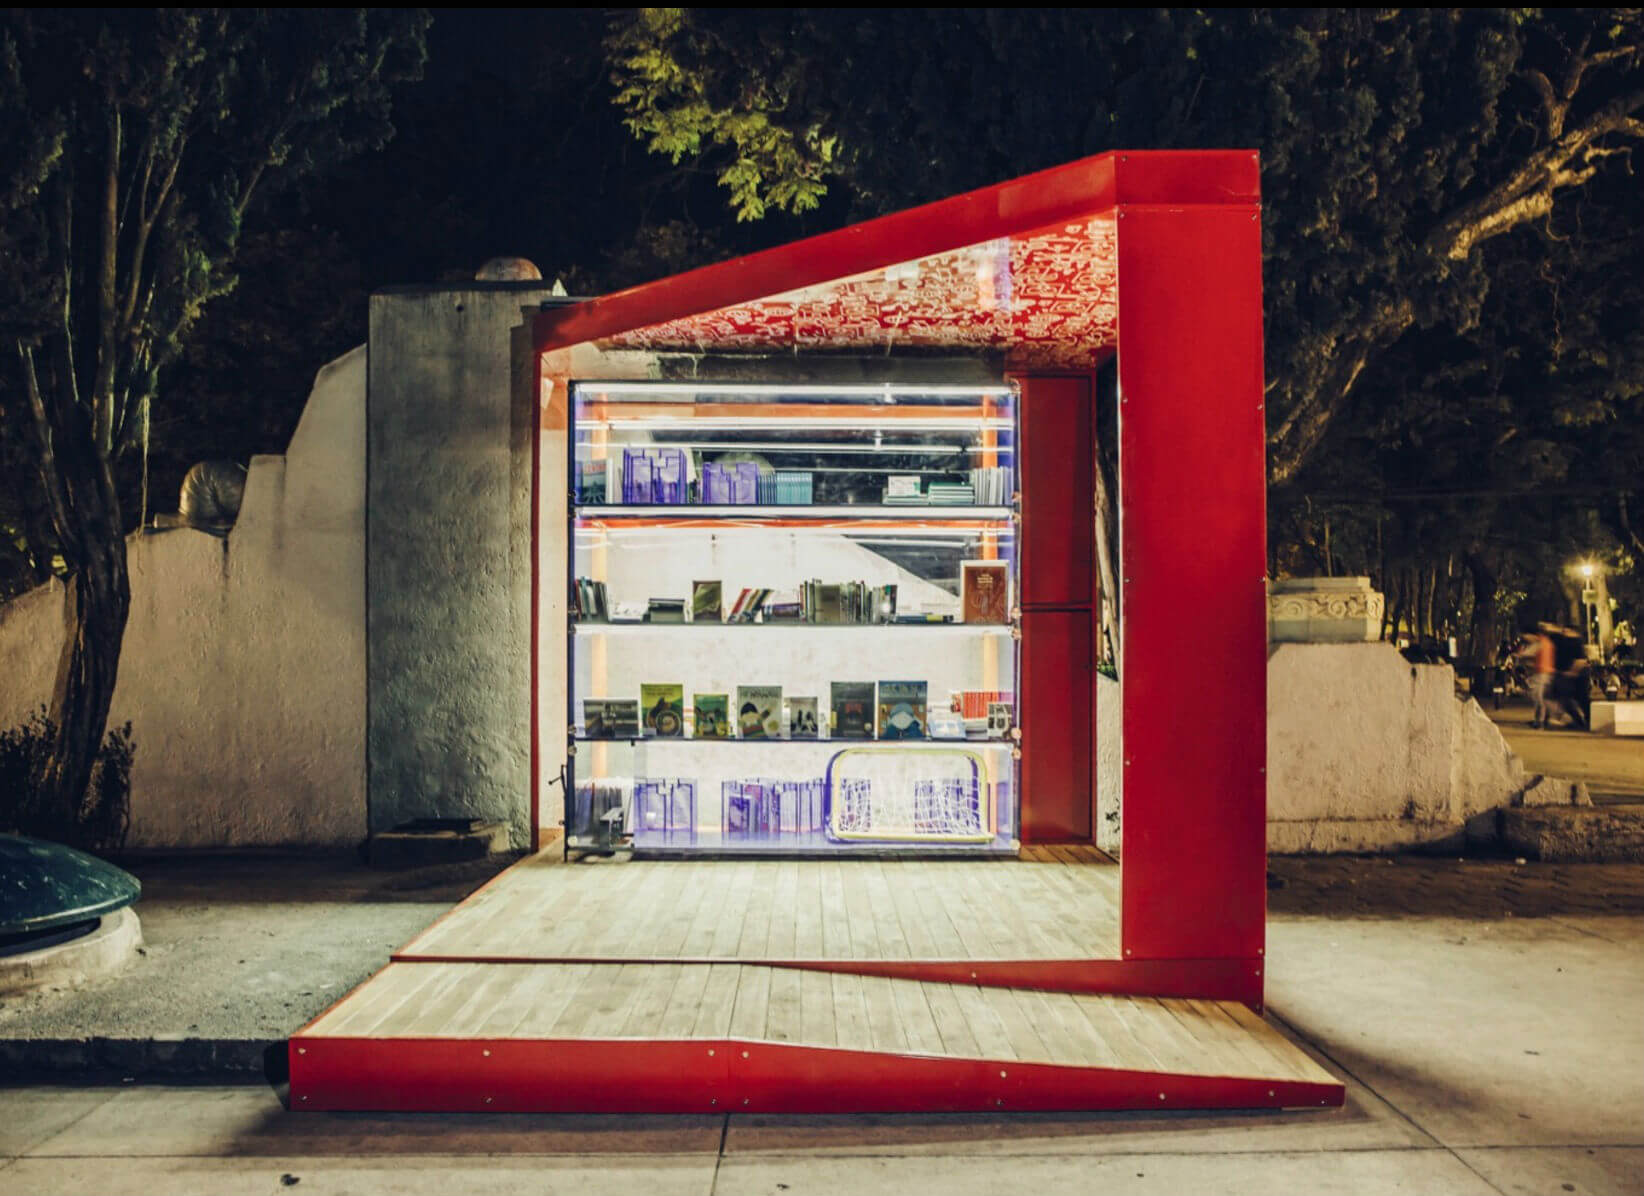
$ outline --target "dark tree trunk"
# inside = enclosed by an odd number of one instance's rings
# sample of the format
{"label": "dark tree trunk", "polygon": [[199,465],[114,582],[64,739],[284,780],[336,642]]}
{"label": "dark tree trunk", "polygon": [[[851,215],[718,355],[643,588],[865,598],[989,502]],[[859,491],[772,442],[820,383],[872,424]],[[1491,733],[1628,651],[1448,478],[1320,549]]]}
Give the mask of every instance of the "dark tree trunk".
{"label": "dark tree trunk", "polygon": [[1472,583],[1472,606],[1466,662],[1470,673],[1477,678],[1480,671],[1493,663],[1495,637],[1497,579],[1489,563],[1477,552],[1467,554],[1465,561]]}
{"label": "dark tree trunk", "polygon": [[[130,602],[129,576],[120,504],[108,460],[98,449],[90,413],[77,401],[47,401],[37,384],[31,355],[23,359],[37,434],[38,464],[59,546],[70,576],[65,617],[65,640],[50,713],[57,735],[38,781],[41,796],[70,829],[77,823],[102,742],[113,697]],[[56,372],[66,373],[66,361]]]}

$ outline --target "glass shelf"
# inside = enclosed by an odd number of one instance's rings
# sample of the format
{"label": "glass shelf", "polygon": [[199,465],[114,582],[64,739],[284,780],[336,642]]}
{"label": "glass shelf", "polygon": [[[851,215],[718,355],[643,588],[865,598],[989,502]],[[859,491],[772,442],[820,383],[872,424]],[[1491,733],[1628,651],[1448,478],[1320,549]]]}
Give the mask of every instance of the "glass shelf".
{"label": "glass shelf", "polygon": [[813,631],[878,633],[885,634],[912,631],[922,635],[943,634],[959,634],[1011,636],[1015,630],[1011,624],[956,623],[821,623],[776,621],[767,623],[702,621],[679,623],[609,622],[585,620],[571,623],[575,634],[588,634],[660,632],[669,633],[685,631],[705,634],[714,631],[731,631],[737,633],[792,633]]}
{"label": "glass shelf", "polygon": [[753,739],[733,738],[711,739],[681,736],[625,738],[590,737],[578,734],[571,739],[578,744],[613,744],[637,747],[667,746],[672,747],[720,747],[728,745],[751,748],[759,747],[857,749],[934,750],[939,749],[1004,750],[1016,747],[1016,741],[1007,739],[911,739],[901,740],[879,739],[787,739],[783,738]]}
{"label": "glass shelf", "polygon": [[644,505],[634,504],[581,504],[573,507],[573,515],[580,520],[642,519],[695,520],[711,519],[735,521],[781,519],[792,521],[824,521],[835,523],[897,521],[924,521],[939,523],[956,520],[1010,524],[1014,516],[1014,508],[999,506],[987,507],[952,505],[805,505],[745,504],[723,505],[691,504]]}

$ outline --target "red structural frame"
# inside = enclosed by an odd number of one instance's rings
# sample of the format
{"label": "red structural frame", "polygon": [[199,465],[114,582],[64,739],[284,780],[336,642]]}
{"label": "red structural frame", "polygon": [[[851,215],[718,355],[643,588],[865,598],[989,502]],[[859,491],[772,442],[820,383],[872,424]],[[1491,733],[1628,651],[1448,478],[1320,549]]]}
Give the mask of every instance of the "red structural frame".
{"label": "red structural frame", "polygon": [[[537,316],[533,332],[541,377],[554,382],[554,402],[539,402],[533,447],[532,558],[532,844],[542,846],[539,697],[543,433],[564,428],[566,368],[573,347],[1062,223],[1111,216],[1117,231],[1117,374],[1123,694],[1121,958],[1005,961],[773,960],[775,965],[943,982],[1262,1003],[1265,938],[1265,490],[1258,162],[1251,151],[1115,152]],[[330,1038],[298,1033],[289,1055],[295,1108],[453,1111],[800,1112],[1339,1106],[1342,1085],[854,1052],[736,1040]],[[1021,372],[1022,529],[1023,840],[1089,840],[1094,829],[1096,739],[1094,663],[1101,607],[1091,502],[1097,428],[1095,374]],[[419,954],[414,941],[393,958],[401,963],[570,963],[528,956],[458,957]],[[1180,677],[1197,679],[1190,701],[1180,695]]]}
{"label": "red structural frame", "polygon": [[[1258,1005],[1265,938],[1265,505],[1259,169],[1254,151],[1107,153],[851,227],[537,315],[533,334],[541,354],[983,242],[1109,212],[1117,220],[1120,561],[1123,685],[1121,950],[1126,964],[1171,963],[1174,975],[1203,975],[1203,995],[1224,991],[1230,972],[1255,982]],[[1057,456],[1092,447],[1093,377],[1021,376],[1024,463],[1043,455],[1052,468],[1023,468],[1024,838],[1051,841],[1091,837],[1095,749],[1093,706],[1067,699],[1093,693],[1098,610],[1088,502],[1077,491],[1088,485],[1088,464],[1058,469]],[[1179,677],[1199,678],[1190,705],[1181,701]],[[539,770],[533,762],[532,814],[537,827]],[[540,742],[533,676],[533,758]],[[1076,562],[1054,559],[1058,539]],[[1045,726],[1058,704],[1067,722]],[[1031,736],[1050,743],[1035,754]]]}

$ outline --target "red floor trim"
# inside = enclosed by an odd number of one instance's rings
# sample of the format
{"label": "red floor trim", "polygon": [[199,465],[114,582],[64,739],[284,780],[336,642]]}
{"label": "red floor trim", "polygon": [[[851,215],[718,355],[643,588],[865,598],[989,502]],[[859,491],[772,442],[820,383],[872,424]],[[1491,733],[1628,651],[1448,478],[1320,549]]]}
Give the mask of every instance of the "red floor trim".
{"label": "red floor trim", "polygon": [[299,1111],[716,1113],[721,1112],[834,1113],[1337,1107],[1345,1101],[1343,1085],[979,1061],[777,1045],[733,1040],[473,1040],[310,1038],[292,1041],[291,1108]]}

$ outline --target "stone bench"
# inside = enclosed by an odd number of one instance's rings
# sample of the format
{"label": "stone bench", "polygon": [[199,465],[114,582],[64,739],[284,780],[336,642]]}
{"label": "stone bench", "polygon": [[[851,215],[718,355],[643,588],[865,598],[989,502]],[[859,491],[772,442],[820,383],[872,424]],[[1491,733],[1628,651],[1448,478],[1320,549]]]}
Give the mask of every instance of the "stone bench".
{"label": "stone bench", "polygon": [[1644,736],[1644,700],[1630,700],[1622,701],[1596,700],[1591,703],[1590,728],[1595,733],[1623,736]]}

